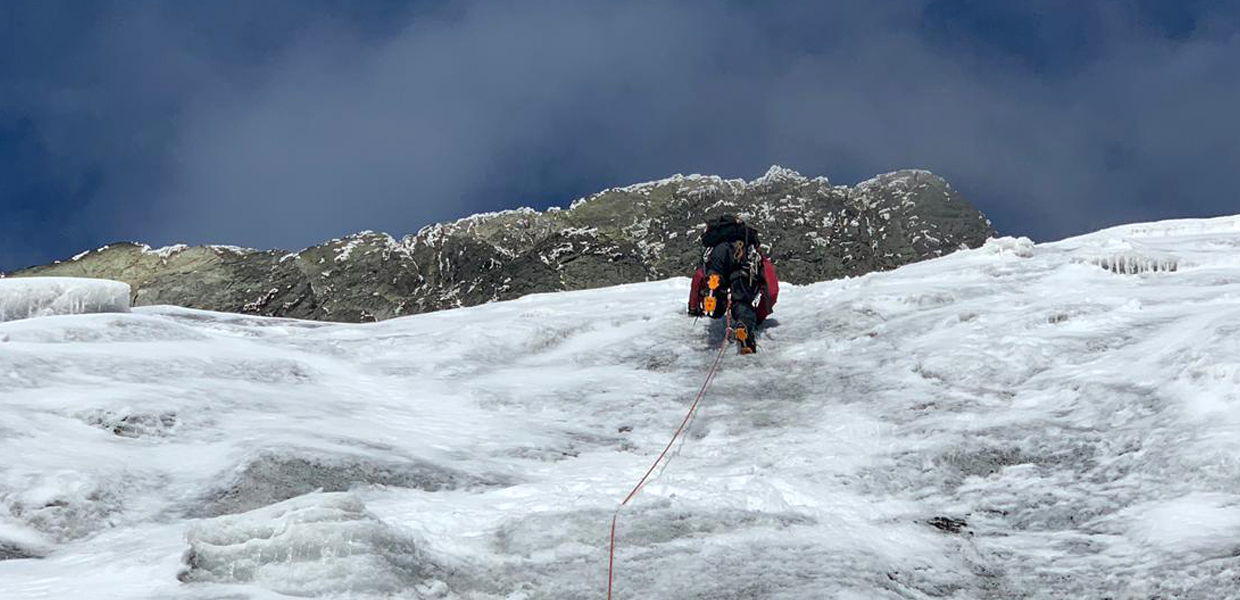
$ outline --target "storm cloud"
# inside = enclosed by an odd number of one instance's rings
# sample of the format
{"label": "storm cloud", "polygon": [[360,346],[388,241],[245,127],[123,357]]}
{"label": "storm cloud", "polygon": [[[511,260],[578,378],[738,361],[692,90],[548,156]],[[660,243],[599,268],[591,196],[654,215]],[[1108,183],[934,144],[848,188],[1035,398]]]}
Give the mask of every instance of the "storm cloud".
{"label": "storm cloud", "polygon": [[1240,212],[1231,184],[1239,161],[1240,29],[1236,10],[1221,2],[1041,2],[1036,10],[1014,3],[935,1],[784,3],[599,1],[350,3],[323,2],[121,3],[83,10],[75,3],[10,4],[0,9],[0,164],[0,270],[45,261],[118,239],[296,248],[365,228],[404,234],[429,223],[484,210],[566,204],[580,194],[684,171],[752,177],[776,163],[846,184],[896,168],[923,167],[943,175],[991,216],[1001,232],[1050,239],[1125,221]]}

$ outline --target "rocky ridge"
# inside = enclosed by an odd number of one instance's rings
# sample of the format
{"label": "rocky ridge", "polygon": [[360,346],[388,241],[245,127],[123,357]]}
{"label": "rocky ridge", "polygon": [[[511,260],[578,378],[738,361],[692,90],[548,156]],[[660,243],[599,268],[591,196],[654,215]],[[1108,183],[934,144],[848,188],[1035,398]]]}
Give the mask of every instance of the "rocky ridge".
{"label": "rocky ridge", "polygon": [[116,279],[132,285],[134,306],[167,304],[221,311],[310,319],[361,322],[514,298],[531,293],[590,288],[686,275],[700,259],[699,233],[706,217],[725,212],[742,215],[762,232],[764,244],[783,281],[805,283],[884,270],[981,244],[995,233],[989,220],[941,178],[926,171],[904,170],[881,175],[852,187],[832,185],[825,177],[808,178],[777,165],[754,181],[692,175],[610,189],[573,202],[569,209],[552,208],[542,212],[527,208],[476,215],[452,222],[432,225],[398,240],[384,233],[362,232],[291,253],[220,246],[174,246],[157,249],[134,243],[112,244],[54,264],[24,269],[7,276],[74,276]]}

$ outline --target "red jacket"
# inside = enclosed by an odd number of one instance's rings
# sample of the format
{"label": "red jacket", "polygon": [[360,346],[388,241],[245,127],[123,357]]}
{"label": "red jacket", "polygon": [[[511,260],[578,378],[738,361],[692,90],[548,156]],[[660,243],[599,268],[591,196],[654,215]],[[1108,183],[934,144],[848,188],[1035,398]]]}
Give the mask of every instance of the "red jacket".
{"label": "red jacket", "polygon": [[[761,324],[773,311],[773,307],[777,301],[779,290],[779,283],[773,265],[767,257],[763,255],[762,262],[762,268],[764,284],[759,305],[756,310],[757,324]],[[699,267],[693,276],[688,304],[690,312],[701,308],[702,300],[701,290],[705,284],[705,274],[703,268]]]}

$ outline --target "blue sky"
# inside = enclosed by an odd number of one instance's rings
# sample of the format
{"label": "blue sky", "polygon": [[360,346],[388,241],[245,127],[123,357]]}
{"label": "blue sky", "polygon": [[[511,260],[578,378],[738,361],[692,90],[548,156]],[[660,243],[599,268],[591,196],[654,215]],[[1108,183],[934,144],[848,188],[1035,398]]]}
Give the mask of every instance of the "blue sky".
{"label": "blue sky", "polygon": [[523,2],[290,0],[187,2],[17,2],[0,3],[0,270],[50,261],[114,241],[213,243],[295,249],[365,228],[403,235],[428,223],[506,207],[559,205],[606,187],[692,172],[752,178],[776,163],[846,184],[901,167],[928,168],[944,176],[991,216],[1002,233],[1051,239],[1128,221],[1240,213],[1234,185],[1240,161],[1240,7],[1223,1],[1097,1],[683,2],[560,0]]}

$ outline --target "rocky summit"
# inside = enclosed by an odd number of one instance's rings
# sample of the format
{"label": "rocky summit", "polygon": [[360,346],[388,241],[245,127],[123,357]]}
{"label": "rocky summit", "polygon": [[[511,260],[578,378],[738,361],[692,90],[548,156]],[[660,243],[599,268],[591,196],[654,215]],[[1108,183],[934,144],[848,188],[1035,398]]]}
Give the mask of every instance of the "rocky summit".
{"label": "rocky summit", "polygon": [[54,264],[23,269],[7,276],[74,276],[113,279],[131,284],[134,305],[175,305],[219,311],[349,322],[362,322],[515,298],[526,294],[608,286],[690,274],[703,253],[698,240],[705,218],[726,212],[738,214],[757,227],[782,280],[800,284],[883,270],[979,245],[995,234],[990,221],[943,179],[927,171],[903,170],[882,175],[853,186],[833,186],[825,177],[807,178],[789,169],[774,167],[755,181],[692,175],[610,189],[573,202],[570,208],[541,212],[526,208],[479,215],[426,227],[399,240],[383,233],[363,232],[291,253],[220,246],[174,246],[157,249],[134,243],[112,244]]}

